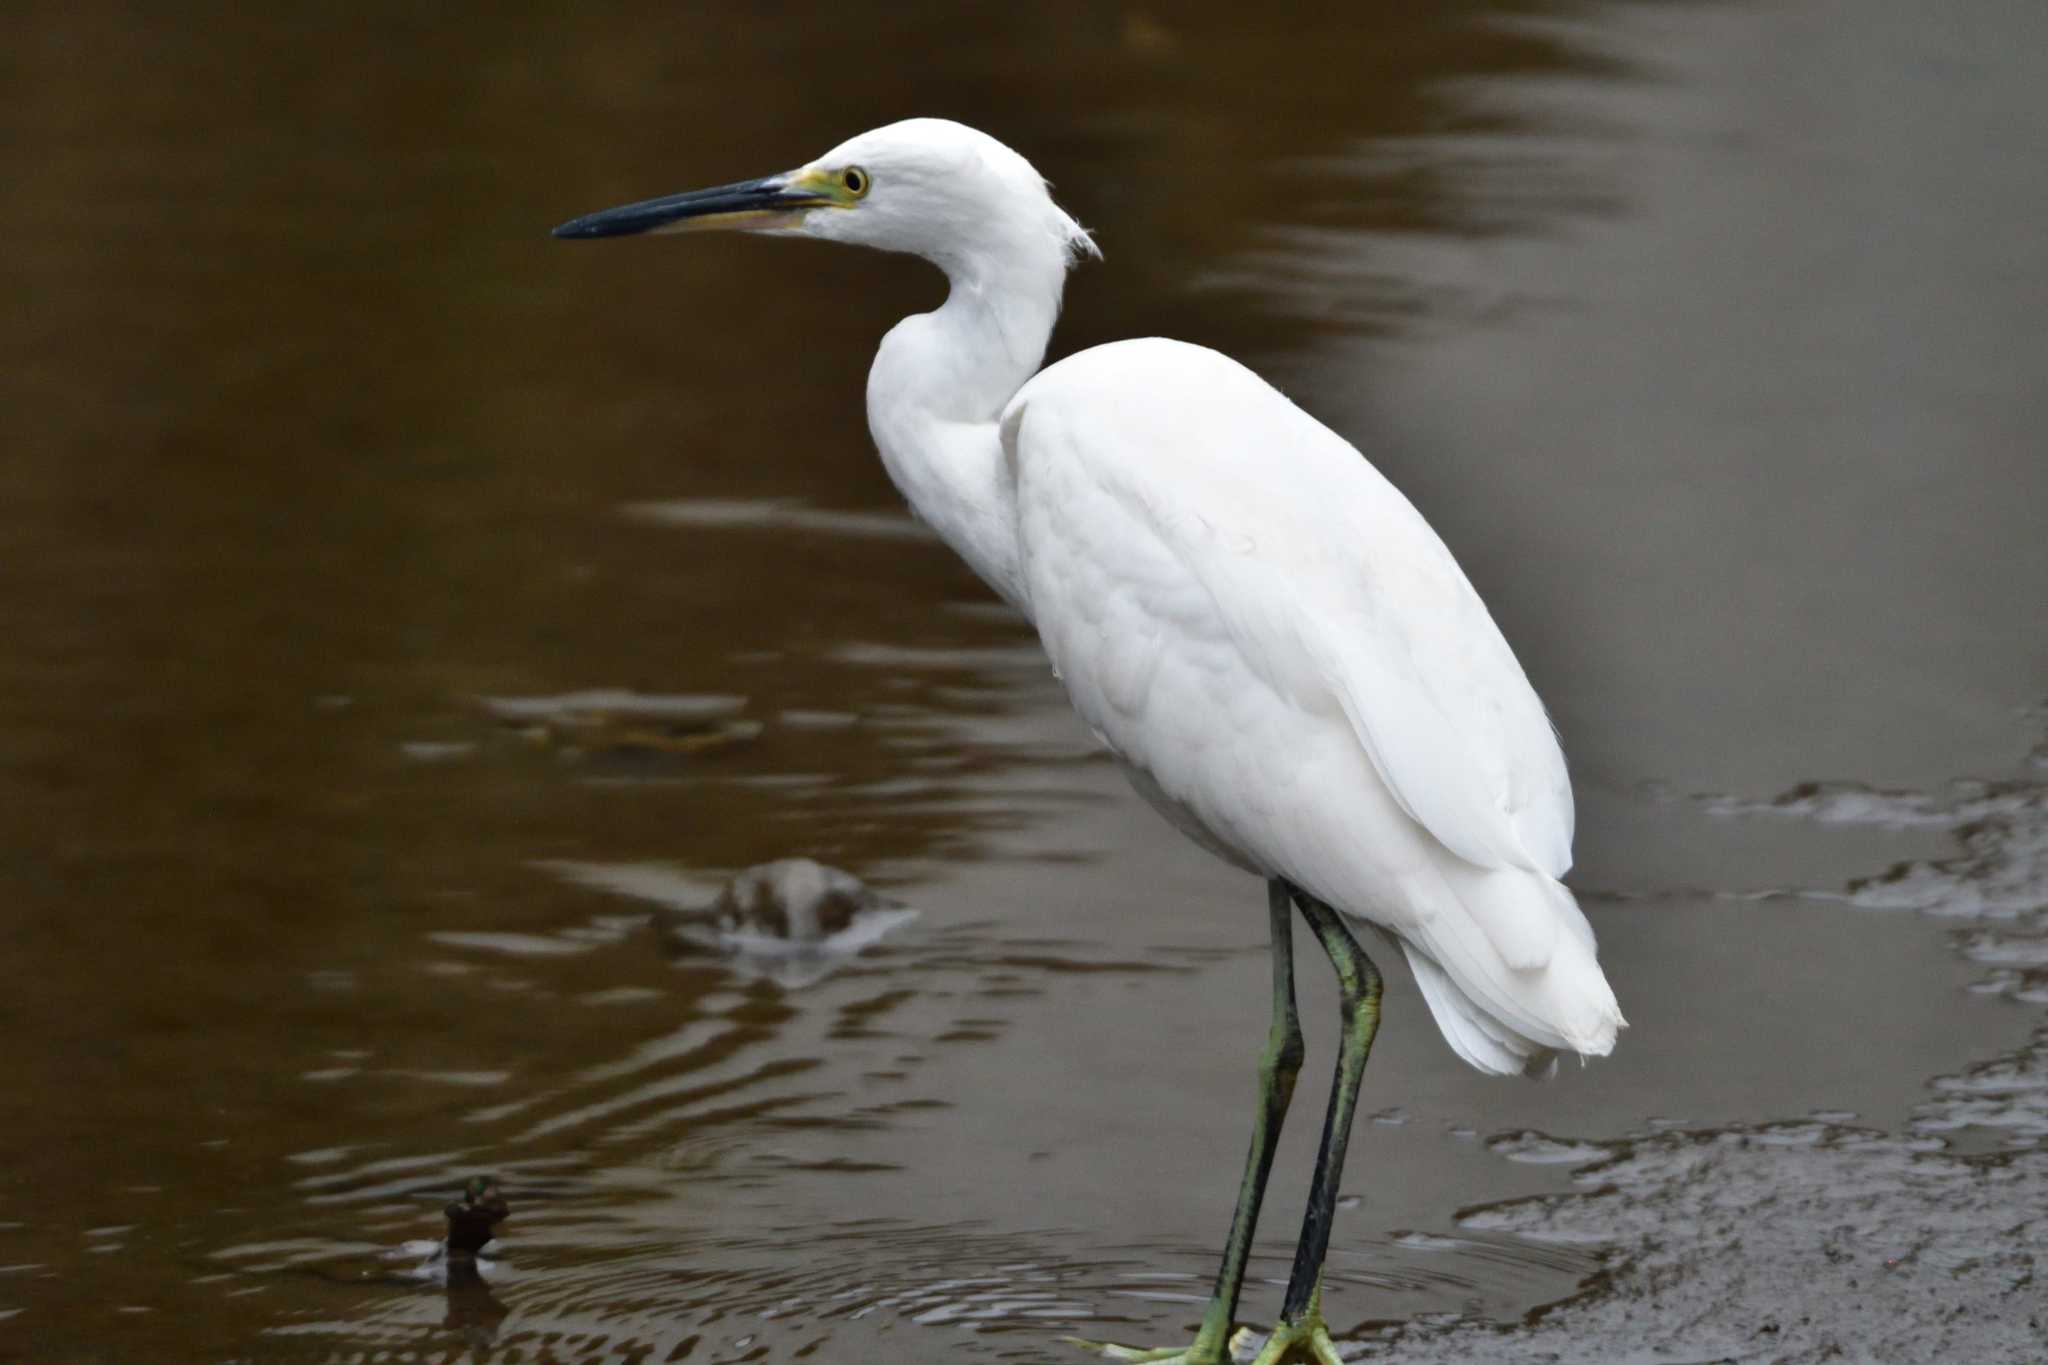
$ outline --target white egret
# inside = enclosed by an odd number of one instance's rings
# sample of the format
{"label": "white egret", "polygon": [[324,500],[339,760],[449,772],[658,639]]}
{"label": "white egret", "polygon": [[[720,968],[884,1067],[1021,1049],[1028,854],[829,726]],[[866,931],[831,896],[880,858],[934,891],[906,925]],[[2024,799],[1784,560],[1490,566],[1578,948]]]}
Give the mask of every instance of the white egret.
{"label": "white egret", "polygon": [[987,135],[948,120],[912,119],[865,133],[791,172],[614,208],[562,224],[561,238],[721,228],[818,238],[922,255],[949,277],[946,303],[898,323],[883,339],[866,386],[870,430],[889,474],[911,505],[992,588],[1031,620],[1075,708],[1149,803],[1196,843],[1267,882],[1274,994],[1251,1149],[1214,1294],[1191,1347],[1153,1351],[1102,1345],[1115,1358],[1214,1365],[1224,1360],[1267,1174],[1304,1051],[1293,997],[1290,903],[1302,912],[1340,978],[1343,1023],[1338,1069],[1282,1314],[1258,1361],[1339,1360],[1320,1313],[1320,1280],[1351,1120],[1379,1013],[1381,976],[1346,925],[1368,924],[1400,949],[1452,1051],[1489,1074],[1543,1071],[1558,1051],[1606,1055],[1624,1021],[1597,960],[1593,932],[1565,887],[1575,813],[1563,758],[1545,711],[1484,605],[1424,518],[1350,445],[1237,362],[1209,349],[1157,338],[1094,347],[1038,372],[1072,263],[1096,248],[1023,157]]}

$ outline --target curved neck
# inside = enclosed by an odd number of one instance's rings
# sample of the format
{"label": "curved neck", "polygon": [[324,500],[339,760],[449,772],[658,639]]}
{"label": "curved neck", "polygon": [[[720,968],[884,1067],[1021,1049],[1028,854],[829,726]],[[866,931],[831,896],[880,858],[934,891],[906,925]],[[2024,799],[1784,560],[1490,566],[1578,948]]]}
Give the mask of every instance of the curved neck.
{"label": "curved neck", "polygon": [[1038,259],[1012,257],[1000,270],[983,261],[943,261],[952,286],[945,304],[933,312],[903,319],[884,339],[870,372],[866,397],[870,429],[888,474],[912,507],[996,592],[1028,614],[1019,579],[1013,472],[1004,456],[997,424],[1006,404],[1038,369],[1058,313],[1066,265],[1063,253],[1054,251]]}

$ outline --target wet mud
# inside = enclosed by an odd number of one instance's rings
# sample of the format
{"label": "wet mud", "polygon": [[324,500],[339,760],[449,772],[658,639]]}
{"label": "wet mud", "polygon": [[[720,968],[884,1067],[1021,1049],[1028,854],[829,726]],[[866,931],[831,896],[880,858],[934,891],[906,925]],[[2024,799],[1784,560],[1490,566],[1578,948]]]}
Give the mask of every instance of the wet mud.
{"label": "wet mud", "polygon": [[[1929,1096],[1895,1132],[1818,1119],[1662,1132],[1556,1151],[1575,1162],[1574,1191],[1465,1210],[1460,1228],[1596,1252],[1603,1264],[1577,1295],[1534,1311],[1524,1323],[1416,1322],[1361,1334],[1359,1358],[1415,1361],[1822,1362],[2032,1361],[2048,1352],[2048,1146],[2048,1027],[2019,1048],[1929,1080]],[[1910,911],[1943,922],[1950,951],[1984,970],[1969,990],[2038,1005],[2048,937],[2048,782],[2031,777],[1997,782],[1962,780],[1930,793],[1813,783],[1764,803],[1712,796],[1695,804],[1721,817],[1942,830],[1955,842],[1950,854],[1896,865],[1842,887],[1787,891],[1788,900],[1840,899],[1872,913]],[[1910,995],[1887,1002],[1898,1010],[1928,1008]]]}
{"label": "wet mud", "polygon": [[2038,1359],[2048,1336],[2048,1307],[2036,1272],[2048,1265],[2048,1221],[2037,1195],[2048,1174],[2048,1153],[2035,1150],[1969,1157],[1942,1152],[1934,1142],[1821,1122],[1661,1134],[1615,1145],[1607,1158],[1574,1173],[1584,1192],[1471,1211],[1459,1220],[1468,1228],[1575,1247],[1601,1249],[1608,1262],[1579,1295],[1537,1311],[1526,1324],[1410,1323],[1388,1332],[1362,1332],[1356,1359],[1425,1362],[1822,1362],[2028,1361]]}

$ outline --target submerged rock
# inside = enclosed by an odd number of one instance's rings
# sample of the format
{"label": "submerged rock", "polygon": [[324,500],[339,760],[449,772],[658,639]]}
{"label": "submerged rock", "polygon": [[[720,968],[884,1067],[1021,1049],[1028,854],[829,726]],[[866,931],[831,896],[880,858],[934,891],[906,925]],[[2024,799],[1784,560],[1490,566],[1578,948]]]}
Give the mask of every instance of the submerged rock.
{"label": "submerged rock", "polygon": [[699,756],[747,744],[762,734],[762,723],[740,716],[747,698],[720,694],[652,695],[617,689],[592,689],[551,696],[514,697],[490,696],[478,699],[503,728],[537,746],[550,747],[568,758],[648,756]]}
{"label": "submerged rock", "polygon": [[917,913],[885,900],[850,873],[801,857],[780,859],[749,868],[735,876],[710,904],[692,908],[665,906],[655,912],[654,921],[668,951],[680,955],[725,953],[786,985],[806,984],[825,974],[836,961],[856,954]]}
{"label": "submerged rock", "polygon": [[788,858],[762,864],[742,872],[727,885],[712,908],[723,931],[764,934],[792,942],[817,942],[850,928],[858,912],[879,907],[879,899],[864,883],[850,874],[805,858]]}

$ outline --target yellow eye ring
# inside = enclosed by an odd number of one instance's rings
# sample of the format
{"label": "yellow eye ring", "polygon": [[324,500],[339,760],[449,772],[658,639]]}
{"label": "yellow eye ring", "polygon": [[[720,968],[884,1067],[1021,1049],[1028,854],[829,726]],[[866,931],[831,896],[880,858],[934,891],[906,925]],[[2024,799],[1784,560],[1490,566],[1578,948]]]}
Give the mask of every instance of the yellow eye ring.
{"label": "yellow eye ring", "polygon": [[863,198],[872,186],[872,177],[860,166],[850,166],[841,171],[840,182],[844,189],[855,199]]}

